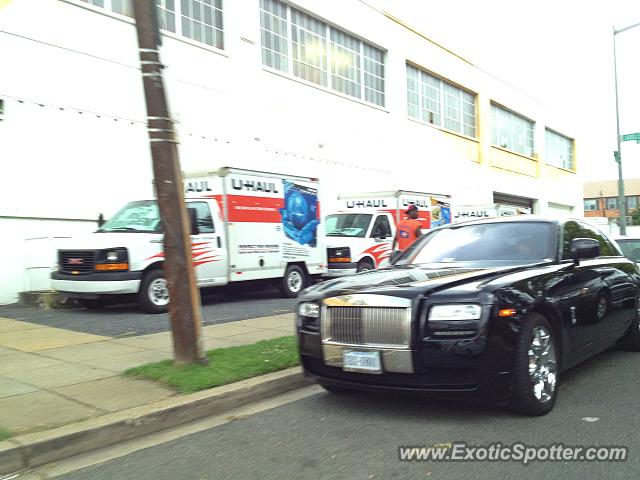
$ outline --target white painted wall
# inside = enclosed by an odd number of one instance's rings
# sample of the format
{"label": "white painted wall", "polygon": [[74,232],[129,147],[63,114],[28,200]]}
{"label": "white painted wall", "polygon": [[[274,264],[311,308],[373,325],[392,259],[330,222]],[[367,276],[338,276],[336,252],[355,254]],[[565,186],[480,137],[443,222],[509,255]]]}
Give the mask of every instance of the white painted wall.
{"label": "white painted wall", "polygon": [[[166,65],[165,78],[178,130],[183,171],[227,165],[320,177],[326,213],[339,192],[403,189],[449,193],[458,204],[493,203],[493,190],[536,198],[538,213],[547,213],[549,202],[576,207],[582,213],[581,186],[578,180],[541,180],[500,172],[473,163],[450,147],[449,134],[407,118],[405,66],[407,59],[478,93],[484,109],[492,99],[536,121],[537,151],[543,148],[545,124],[571,137],[571,129],[539,103],[437,47],[354,0],[328,1],[298,0],[296,5],[386,50],[386,107],[381,109],[263,68],[261,63],[258,0],[225,1],[225,49],[223,53],[169,34],[163,37],[162,60]],[[16,35],[0,34],[0,97],[5,99],[5,118],[0,124],[3,173],[0,179],[0,229],[4,235],[0,261],[9,266],[0,279],[0,303],[15,302],[19,291],[44,282],[41,272],[28,272],[25,267],[34,251],[54,247],[27,246],[26,238],[66,236],[96,228],[92,223],[58,219],[94,219],[101,212],[110,217],[126,200],[152,197],[152,172],[145,125],[145,106],[138,64],[135,30],[132,21],[71,0],[11,1],[0,14],[0,29]]]}

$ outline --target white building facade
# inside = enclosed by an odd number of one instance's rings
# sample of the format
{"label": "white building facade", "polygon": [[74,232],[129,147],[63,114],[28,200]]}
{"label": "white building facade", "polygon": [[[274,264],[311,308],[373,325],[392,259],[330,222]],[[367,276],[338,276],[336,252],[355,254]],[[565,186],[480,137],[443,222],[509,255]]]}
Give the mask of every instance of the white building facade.
{"label": "white building facade", "polygon": [[[449,194],[457,205],[500,203],[529,207],[538,214],[582,216],[582,185],[576,174],[576,133],[539,102],[505,84],[396,19],[357,0],[295,0],[157,0],[163,37],[161,51],[168,95],[177,130],[183,171],[229,166],[320,177],[326,212],[340,193],[399,189]],[[0,141],[3,171],[0,183],[0,228],[2,232],[0,304],[16,302],[20,291],[45,290],[58,238],[94,230],[99,212],[108,217],[129,200],[153,197],[152,174],[135,29],[127,0],[5,0],[0,3]]]}

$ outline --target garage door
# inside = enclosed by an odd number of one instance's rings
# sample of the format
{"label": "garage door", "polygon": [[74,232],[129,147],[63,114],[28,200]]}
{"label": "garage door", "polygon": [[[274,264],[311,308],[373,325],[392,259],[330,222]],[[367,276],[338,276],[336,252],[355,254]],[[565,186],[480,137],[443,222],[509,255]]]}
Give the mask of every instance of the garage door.
{"label": "garage door", "polygon": [[555,203],[549,202],[547,212],[548,216],[556,218],[564,218],[568,217],[573,216],[574,208],[571,206]]}

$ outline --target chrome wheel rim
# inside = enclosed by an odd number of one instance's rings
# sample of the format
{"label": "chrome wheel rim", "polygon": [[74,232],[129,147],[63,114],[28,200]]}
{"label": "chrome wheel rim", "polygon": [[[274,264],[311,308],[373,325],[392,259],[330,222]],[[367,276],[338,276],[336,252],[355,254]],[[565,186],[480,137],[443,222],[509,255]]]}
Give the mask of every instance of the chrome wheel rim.
{"label": "chrome wheel rim", "polygon": [[166,306],[169,302],[169,292],[167,283],[166,279],[162,278],[157,278],[150,283],[148,290],[150,300],[154,305],[159,306]]}
{"label": "chrome wheel rim", "polygon": [[290,291],[296,293],[300,291],[302,287],[302,281],[303,279],[300,273],[296,271],[292,271],[289,275],[287,282]]}
{"label": "chrome wheel rim", "polygon": [[597,310],[597,314],[598,318],[603,318],[607,311],[607,300],[605,296],[602,296],[598,301]]}
{"label": "chrome wheel rim", "polygon": [[528,351],[529,367],[529,374],[532,386],[532,393],[537,400],[544,403],[550,401],[553,397],[556,386],[557,378],[557,369],[556,354],[551,335],[544,326],[535,326],[532,332],[531,339]]}

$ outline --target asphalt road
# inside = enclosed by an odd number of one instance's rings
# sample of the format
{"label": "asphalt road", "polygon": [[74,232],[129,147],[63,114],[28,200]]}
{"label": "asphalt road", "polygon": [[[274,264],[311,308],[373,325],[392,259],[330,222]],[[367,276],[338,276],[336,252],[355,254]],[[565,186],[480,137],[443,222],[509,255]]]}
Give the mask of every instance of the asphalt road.
{"label": "asphalt road", "polygon": [[[74,331],[116,337],[126,337],[169,331],[169,314],[147,314],[140,311],[135,303],[120,303],[97,310],[78,308],[43,310],[33,307],[24,307],[17,305],[0,306],[0,317],[4,317],[44,325],[62,328]],[[258,291],[248,290],[232,294],[224,289],[202,291],[202,308],[203,324],[208,325],[293,312],[296,300],[281,298],[277,289],[262,289]]]}
{"label": "asphalt road", "polygon": [[[556,408],[547,416],[534,418],[518,416],[506,410],[448,402],[439,402],[418,398],[364,394],[340,395],[321,393],[197,433],[61,476],[66,480],[97,480],[134,478],[138,480],[191,479],[241,480],[256,479],[355,479],[513,479],[640,479],[640,437],[637,426],[640,422],[638,368],[640,354],[609,351],[565,373]],[[623,463],[539,463],[531,464],[486,462],[464,463],[405,463],[398,460],[398,445],[432,445],[463,440],[471,445],[487,445],[496,441],[506,445],[518,442],[539,446],[560,442],[567,446],[583,446],[624,445],[629,447],[629,459]]]}

